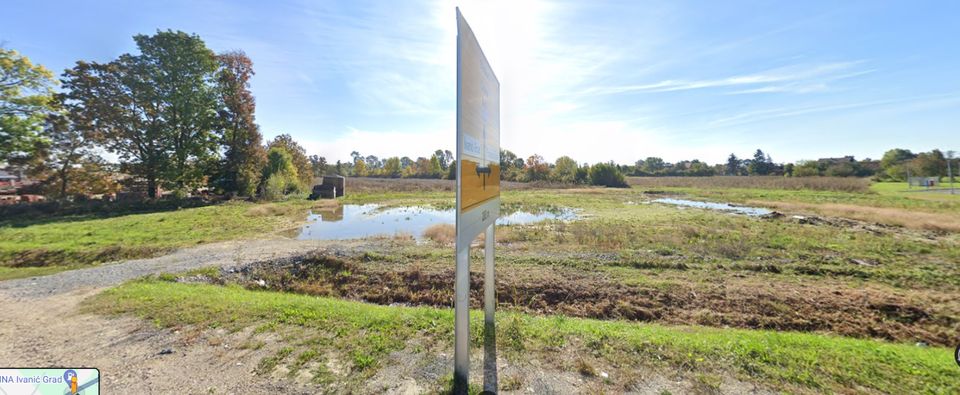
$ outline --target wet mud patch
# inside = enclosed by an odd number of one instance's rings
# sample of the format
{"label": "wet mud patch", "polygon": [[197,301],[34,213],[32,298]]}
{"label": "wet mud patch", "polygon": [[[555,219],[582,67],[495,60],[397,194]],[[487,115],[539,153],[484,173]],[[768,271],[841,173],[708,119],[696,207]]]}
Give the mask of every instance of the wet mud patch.
{"label": "wet mud patch", "polygon": [[[841,335],[940,345],[953,345],[960,341],[958,315],[932,308],[939,304],[916,295],[909,298],[886,291],[869,288],[840,287],[809,282],[765,282],[759,279],[733,277],[710,282],[663,284],[628,284],[613,278],[605,272],[555,267],[502,266],[497,269],[497,298],[501,307],[536,314],[560,314],[576,317],[761,329],[832,333]],[[183,278],[177,281],[197,281],[221,284],[237,284],[252,289],[263,289],[342,298],[387,305],[395,304],[453,307],[453,268],[364,261],[364,254],[357,256],[319,252],[296,258],[261,262],[234,268],[222,269],[219,275]],[[471,272],[471,306],[479,309],[482,304],[482,271]]]}

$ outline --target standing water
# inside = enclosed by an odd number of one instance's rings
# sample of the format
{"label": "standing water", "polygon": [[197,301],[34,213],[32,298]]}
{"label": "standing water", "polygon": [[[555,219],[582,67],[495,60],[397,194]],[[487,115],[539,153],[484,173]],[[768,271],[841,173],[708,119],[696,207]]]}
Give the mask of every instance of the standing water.
{"label": "standing water", "polygon": [[[379,235],[410,234],[419,238],[428,227],[438,224],[455,224],[455,214],[453,209],[443,210],[417,206],[409,207],[381,208],[375,204],[356,205],[348,204],[331,211],[312,212],[308,215],[307,222],[301,229],[297,240],[328,240],[351,239]],[[543,211],[535,213],[518,211],[501,216],[497,221],[497,225],[515,225],[532,223],[547,220],[576,220],[576,213],[570,209],[562,209],[554,212]]]}
{"label": "standing water", "polygon": [[735,206],[728,203],[723,203],[707,202],[669,198],[661,198],[653,200],[653,202],[674,205],[684,207],[689,207],[723,211],[752,216],[762,216],[772,213],[767,209],[754,207],[740,206]]}

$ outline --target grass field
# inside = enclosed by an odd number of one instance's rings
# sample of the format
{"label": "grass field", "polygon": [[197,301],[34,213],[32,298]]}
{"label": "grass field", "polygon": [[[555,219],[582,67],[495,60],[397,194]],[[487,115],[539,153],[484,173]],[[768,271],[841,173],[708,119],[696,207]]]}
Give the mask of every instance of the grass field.
{"label": "grass field", "polygon": [[281,230],[295,228],[302,222],[308,209],[330,203],[295,199],[278,203],[253,203],[237,201],[216,205],[171,211],[102,217],[91,215],[47,218],[31,221],[0,221],[0,279],[5,279],[46,274],[68,269],[117,260],[153,256],[175,248],[217,241],[253,237],[264,237]]}
{"label": "grass field", "polygon": [[[951,195],[904,192],[898,185],[840,186],[833,180],[794,182],[716,178],[637,181],[628,189],[524,185],[502,193],[503,209],[533,211],[573,208],[580,220],[497,227],[499,325],[498,342],[507,358],[537,356],[542,369],[575,373],[589,384],[588,392],[620,392],[643,380],[639,372],[674,371],[710,392],[729,379],[789,392],[957,392],[957,370],[948,350],[960,342],[960,201]],[[403,237],[371,238],[358,248],[322,250],[288,261],[261,261],[233,271],[207,270],[189,274],[190,285],[178,274],[127,284],[97,297],[95,310],[144,316],[163,326],[250,328],[280,334],[277,354],[261,362],[264,375],[278,364],[296,370],[332,351],[352,374],[344,376],[322,371],[311,373],[318,382],[337,381],[362,392],[361,382],[377,375],[388,357],[400,352],[423,358],[449,351],[453,250],[449,229],[439,226],[426,231],[426,243]],[[0,257],[6,258],[0,277],[30,276],[96,262],[97,255],[123,245],[113,256],[155,254],[167,249],[225,239],[261,237],[299,226],[308,210],[326,204],[295,199],[275,204],[232,203],[176,211],[102,218],[49,219],[30,225],[0,227]],[[385,206],[425,205],[451,209],[453,194],[450,181],[364,180],[352,184],[341,204],[375,203]],[[767,207],[783,214],[760,218],[654,203],[664,196]],[[15,267],[23,256],[46,256],[47,267]],[[481,272],[471,273],[472,289],[480,290]],[[613,381],[597,377],[598,371],[612,372]],[[480,293],[472,293],[472,304],[479,307]],[[520,375],[506,381],[515,384],[527,380]],[[473,262],[481,262],[480,251],[473,251]],[[48,259],[55,254],[68,258],[55,262]]]}
{"label": "grass field", "polygon": [[[696,326],[668,327],[663,325],[505,313],[498,315],[498,349],[508,361],[521,364],[537,358],[584,375],[584,379],[596,381],[600,391],[618,392],[632,389],[643,377],[642,372],[680,370],[680,375],[691,376],[702,383],[704,393],[715,389],[726,376],[789,392],[822,392],[875,391],[891,393],[955,393],[960,390],[960,372],[952,362],[952,348],[925,347],[811,334],[757,330],[714,329]],[[319,382],[344,381],[349,389],[372,375],[391,353],[406,351],[426,360],[452,343],[452,310],[444,309],[381,306],[328,298],[315,298],[284,293],[249,291],[234,287],[222,287],[148,280],[127,284],[100,295],[86,307],[88,311],[136,314],[163,327],[190,325],[231,330],[257,325],[263,331],[286,334],[291,343],[259,366],[267,372],[281,363],[298,369],[312,360],[338,358],[349,373],[336,376],[322,367],[313,377]],[[472,345],[476,354],[482,345],[482,314],[472,313]],[[594,376],[602,370],[612,379],[602,380]],[[521,387],[525,383],[506,380],[511,386]],[[443,389],[443,381],[435,389]]]}

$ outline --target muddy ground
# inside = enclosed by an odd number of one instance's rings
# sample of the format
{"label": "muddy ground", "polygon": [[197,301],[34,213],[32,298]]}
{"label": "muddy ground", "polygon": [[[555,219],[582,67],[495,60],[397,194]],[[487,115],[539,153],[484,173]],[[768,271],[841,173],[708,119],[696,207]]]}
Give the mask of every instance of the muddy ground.
{"label": "muddy ground", "polygon": [[[662,284],[631,284],[604,270],[524,265],[502,265],[497,268],[498,302],[502,308],[540,314],[560,314],[578,317],[760,329],[825,332],[848,336],[953,346],[959,340],[956,314],[930,308],[950,302],[937,295],[922,293],[901,294],[888,289],[839,287],[823,281],[769,282],[750,276],[732,276],[703,282]],[[331,296],[388,305],[395,304],[452,307],[454,271],[452,267],[417,263],[370,261],[370,254],[359,251],[322,249],[304,256],[264,261],[222,269],[219,275],[179,277],[178,281],[240,284],[251,289],[269,289],[323,296]],[[478,266],[471,274],[471,304],[480,309],[483,275]],[[382,251],[372,256],[383,256]]]}
{"label": "muddy ground", "polygon": [[[132,316],[112,316],[83,312],[84,300],[112,286],[144,275],[178,272],[212,266],[224,268],[225,276],[239,280],[245,276],[232,268],[254,268],[270,262],[299,261],[306,251],[320,249],[325,253],[345,256],[349,251],[382,250],[384,242],[296,242],[288,240],[248,240],[213,244],[181,250],[163,257],[129,261],[47,276],[0,282],[0,305],[4,306],[4,314],[0,316],[0,359],[5,366],[90,366],[100,368],[103,393],[224,394],[266,394],[365,393],[412,394],[437,392],[453,369],[450,344],[433,345],[431,352],[397,352],[388,356],[383,368],[362,383],[356,383],[356,376],[349,367],[349,355],[326,354],[326,367],[332,377],[317,378],[308,367],[296,370],[290,361],[281,362],[268,372],[263,372],[262,365],[299,334],[282,331],[257,333],[252,325],[237,332],[189,327],[158,328],[151,321]],[[503,359],[498,361],[502,393],[601,393],[611,388],[597,377],[585,376],[554,361],[531,359],[518,364]],[[688,372],[651,370],[641,367],[630,367],[636,383],[627,390],[638,394],[683,393],[772,393],[763,387],[724,375],[716,386],[707,386]],[[474,353],[471,363],[472,377],[480,377],[482,372],[482,353]],[[196,275],[181,275],[181,281],[211,281]],[[614,371],[597,364],[598,371]]]}

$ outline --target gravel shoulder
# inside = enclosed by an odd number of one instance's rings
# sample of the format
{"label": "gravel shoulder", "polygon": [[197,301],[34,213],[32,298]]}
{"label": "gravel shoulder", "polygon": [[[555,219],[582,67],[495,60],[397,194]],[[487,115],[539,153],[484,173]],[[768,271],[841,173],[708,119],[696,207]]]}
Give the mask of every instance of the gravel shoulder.
{"label": "gravel shoulder", "polygon": [[58,273],[53,275],[0,282],[0,304],[5,308],[0,323],[0,366],[79,366],[100,368],[102,376],[103,390],[113,393],[314,393],[301,383],[281,380],[254,380],[254,370],[258,362],[272,351],[269,347],[256,350],[242,350],[236,345],[247,338],[244,334],[208,333],[199,334],[159,329],[136,317],[109,317],[79,313],[81,301],[110,286],[148,274],[183,271],[206,266],[227,266],[303,253],[321,246],[324,242],[307,242],[283,239],[224,242],[180,250],[163,257],[135,260]]}
{"label": "gravel shoulder", "polygon": [[304,253],[331,243],[322,241],[300,241],[280,238],[261,240],[244,240],[216,243],[178,250],[171,254],[154,258],[133,260],[81,269],[61,272],[52,275],[4,281],[0,282],[0,295],[16,299],[55,295],[70,292],[81,289],[104,288],[146,275],[165,272],[177,272],[210,266],[226,266],[243,264],[266,259],[280,258]]}

